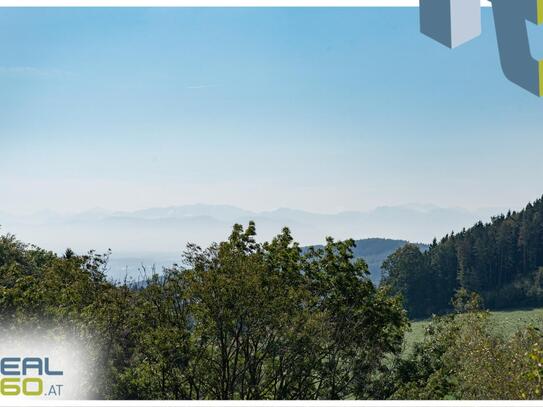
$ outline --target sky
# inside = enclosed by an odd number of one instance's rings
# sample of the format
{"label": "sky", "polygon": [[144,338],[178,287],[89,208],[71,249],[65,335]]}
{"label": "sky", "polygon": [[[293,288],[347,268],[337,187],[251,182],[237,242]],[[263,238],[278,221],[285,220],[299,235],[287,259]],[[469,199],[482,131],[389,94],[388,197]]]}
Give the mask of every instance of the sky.
{"label": "sky", "polygon": [[256,211],[287,207],[326,213],[414,203],[463,208],[500,207],[520,208],[543,194],[543,139],[541,131],[543,101],[508,82],[501,71],[490,8],[483,11],[483,36],[453,51],[419,34],[417,8],[299,9],[263,9],[2,9],[0,17],[0,211],[23,213],[43,210],[80,211],[95,207],[119,210],[198,203],[229,204]]}

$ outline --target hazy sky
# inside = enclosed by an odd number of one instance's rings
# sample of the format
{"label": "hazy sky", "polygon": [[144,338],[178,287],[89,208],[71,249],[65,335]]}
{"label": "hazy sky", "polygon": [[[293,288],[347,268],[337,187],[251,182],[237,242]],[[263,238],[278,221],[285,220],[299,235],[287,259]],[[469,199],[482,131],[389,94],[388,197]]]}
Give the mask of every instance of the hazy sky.
{"label": "hazy sky", "polygon": [[520,207],[543,194],[543,131],[543,101],[508,82],[500,70],[491,10],[483,11],[483,37],[452,51],[418,34],[418,9],[70,9],[0,10],[0,210],[20,212],[47,209],[63,211],[81,210],[97,206],[120,210],[193,203],[230,204],[254,210],[290,207],[323,212],[354,210],[413,202],[470,208],[491,206]]}

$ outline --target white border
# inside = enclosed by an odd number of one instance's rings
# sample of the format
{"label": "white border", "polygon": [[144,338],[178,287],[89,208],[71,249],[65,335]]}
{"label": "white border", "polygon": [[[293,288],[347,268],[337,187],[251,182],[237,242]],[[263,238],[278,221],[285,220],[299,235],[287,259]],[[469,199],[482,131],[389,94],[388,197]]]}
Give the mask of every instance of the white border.
{"label": "white border", "polygon": [[[419,0],[0,0],[0,7],[118,7],[417,7],[419,4]],[[482,6],[490,6],[489,0],[481,0]]]}
{"label": "white border", "polygon": [[495,401],[455,401],[451,400],[439,401],[402,401],[398,400],[388,401],[354,401],[350,400],[344,401],[327,401],[323,400],[315,401],[260,401],[256,400],[236,401],[229,400],[225,401],[212,400],[208,401],[97,401],[88,400],[84,401],[54,401],[50,400],[46,401],[11,401],[7,398],[0,398],[1,405],[5,401],[7,405],[16,407],[19,406],[27,406],[92,407],[96,406],[119,407],[133,407],[146,406],[169,407],[267,407],[275,406],[286,407],[305,407],[309,406],[314,407],[401,407],[405,406],[422,407],[433,407],[437,406],[448,407],[520,407],[543,406],[543,401],[532,400],[528,401],[509,401],[505,400]]}

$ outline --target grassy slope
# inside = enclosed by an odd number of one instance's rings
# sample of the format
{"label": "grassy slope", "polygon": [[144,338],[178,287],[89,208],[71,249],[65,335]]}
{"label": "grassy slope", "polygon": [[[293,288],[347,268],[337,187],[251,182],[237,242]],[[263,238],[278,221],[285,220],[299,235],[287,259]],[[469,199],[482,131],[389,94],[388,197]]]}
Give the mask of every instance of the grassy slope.
{"label": "grassy slope", "polygon": [[[497,332],[507,336],[513,334],[517,329],[530,324],[540,327],[543,327],[543,309],[530,309],[526,310],[502,311],[491,312],[490,320]],[[430,320],[412,321],[411,331],[406,336],[406,346],[405,348],[407,352],[411,350],[416,342],[422,341],[426,327]]]}

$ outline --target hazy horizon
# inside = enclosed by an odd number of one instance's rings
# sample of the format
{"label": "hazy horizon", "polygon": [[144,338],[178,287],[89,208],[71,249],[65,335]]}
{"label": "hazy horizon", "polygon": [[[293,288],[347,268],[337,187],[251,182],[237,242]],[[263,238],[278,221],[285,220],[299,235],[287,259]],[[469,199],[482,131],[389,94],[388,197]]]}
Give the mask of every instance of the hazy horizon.
{"label": "hazy horizon", "polygon": [[[456,207],[440,207],[436,205],[415,203],[393,206],[382,206],[367,210],[326,213],[312,212],[294,208],[278,208],[268,211],[254,211],[232,205],[211,205],[199,203],[197,204],[144,208],[134,211],[109,210],[104,208],[93,208],[79,212],[63,212],[46,209],[30,213],[17,213],[0,210],[0,231],[7,233],[16,233],[20,230],[29,235],[27,240],[33,243],[35,229],[39,227],[46,227],[47,239],[39,242],[43,247],[56,250],[62,249],[46,242],[59,242],[58,236],[52,233],[50,229],[62,225],[77,225],[81,228],[61,237],[67,242],[61,247],[82,247],[78,244],[80,237],[77,231],[82,233],[99,223],[113,220],[142,221],[141,228],[172,226],[159,224],[167,220],[188,221],[193,222],[183,230],[186,240],[204,245],[224,239],[234,223],[246,224],[251,220],[256,220],[260,239],[269,239],[276,234],[285,226],[290,227],[296,240],[303,244],[321,244],[326,236],[344,239],[349,238],[385,238],[409,240],[415,242],[428,243],[434,238],[440,238],[447,233],[469,227],[479,221],[487,222],[493,216],[512,210],[519,210],[523,208],[481,208],[474,210]],[[222,226],[218,229],[201,234],[194,225],[195,221],[214,222]],[[158,251],[160,246],[169,247],[173,244],[178,245],[178,241],[169,242],[164,238],[151,241],[149,251]],[[141,245],[137,247],[122,246],[122,251],[129,252],[146,251],[146,247]],[[101,247],[113,247],[117,242],[112,236],[108,236],[107,242],[103,243]],[[97,241],[88,248],[94,248],[101,243]],[[264,233],[258,228],[264,223]],[[192,233],[195,239],[189,239]],[[310,231],[312,227],[315,235]],[[217,234],[221,230],[224,234]]]}
{"label": "hazy horizon", "polygon": [[[195,207],[199,206],[214,207],[228,207],[237,208],[249,212],[257,213],[278,211],[284,209],[307,212],[316,214],[331,215],[347,212],[367,212],[381,208],[394,207],[405,207],[419,209],[434,208],[466,210],[464,211],[476,212],[482,210],[495,210],[499,211],[516,210],[522,209],[527,203],[523,204],[518,207],[494,206],[486,206],[470,208],[459,206],[441,206],[434,203],[424,202],[409,202],[394,204],[384,204],[372,207],[355,208],[346,210],[326,211],[314,211],[296,207],[271,207],[259,209],[240,206],[233,204],[222,202],[217,203],[195,202],[182,204],[171,203],[148,207],[140,207],[128,208],[97,206],[85,207],[75,210],[66,210],[50,207],[46,207],[34,210],[9,210],[0,206],[0,214],[5,214],[21,216],[38,214],[42,212],[47,212],[65,215],[75,215],[89,212],[102,211],[110,213],[123,212],[128,213],[151,209],[163,209],[179,207]],[[532,202],[540,197],[528,201]]]}
{"label": "hazy horizon", "polygon": [[[341,212],[333,214],[321,214],[286,208],[260,212],[252,211],[228,205],[215,205],[196,204],[155,208],[145,208],[135,211],[109,211],[101,208],[75,213],[61,213],[45,210],[32,214],[13,215],[0,210],[0,234],[13,233],[21,240],[61,254],[68,247],[79,253],[84,253],[92,249],[104,253],[111,249],[109,277],[118,280],[129,277],[137,280],[143,278],[141,269],[144,265],[148,271],[155,265],[157,271],[180,262],[187,243],[195,243],[203,247],[227,239],[233,223],[240,223],[246,226],[250,220],[256,222],[258,241],[270,240],[286,226],[290,228],[294,239],[303,246],[323,244],[327,235],[341,240],[351,238],[356,240],[374,238],[404,240],[416,243],[430,243],[435,236],[438,240],[446,234],[468,228],[478,221],[488,222],[492,216],[507,212],[508,208],[485,208],[475,211],[458,208],[443,208],[429,204],[408,204],[400,206],[378,207],[368,211]],[[377,281],[380,275],[374,264],[371,276]]]}

